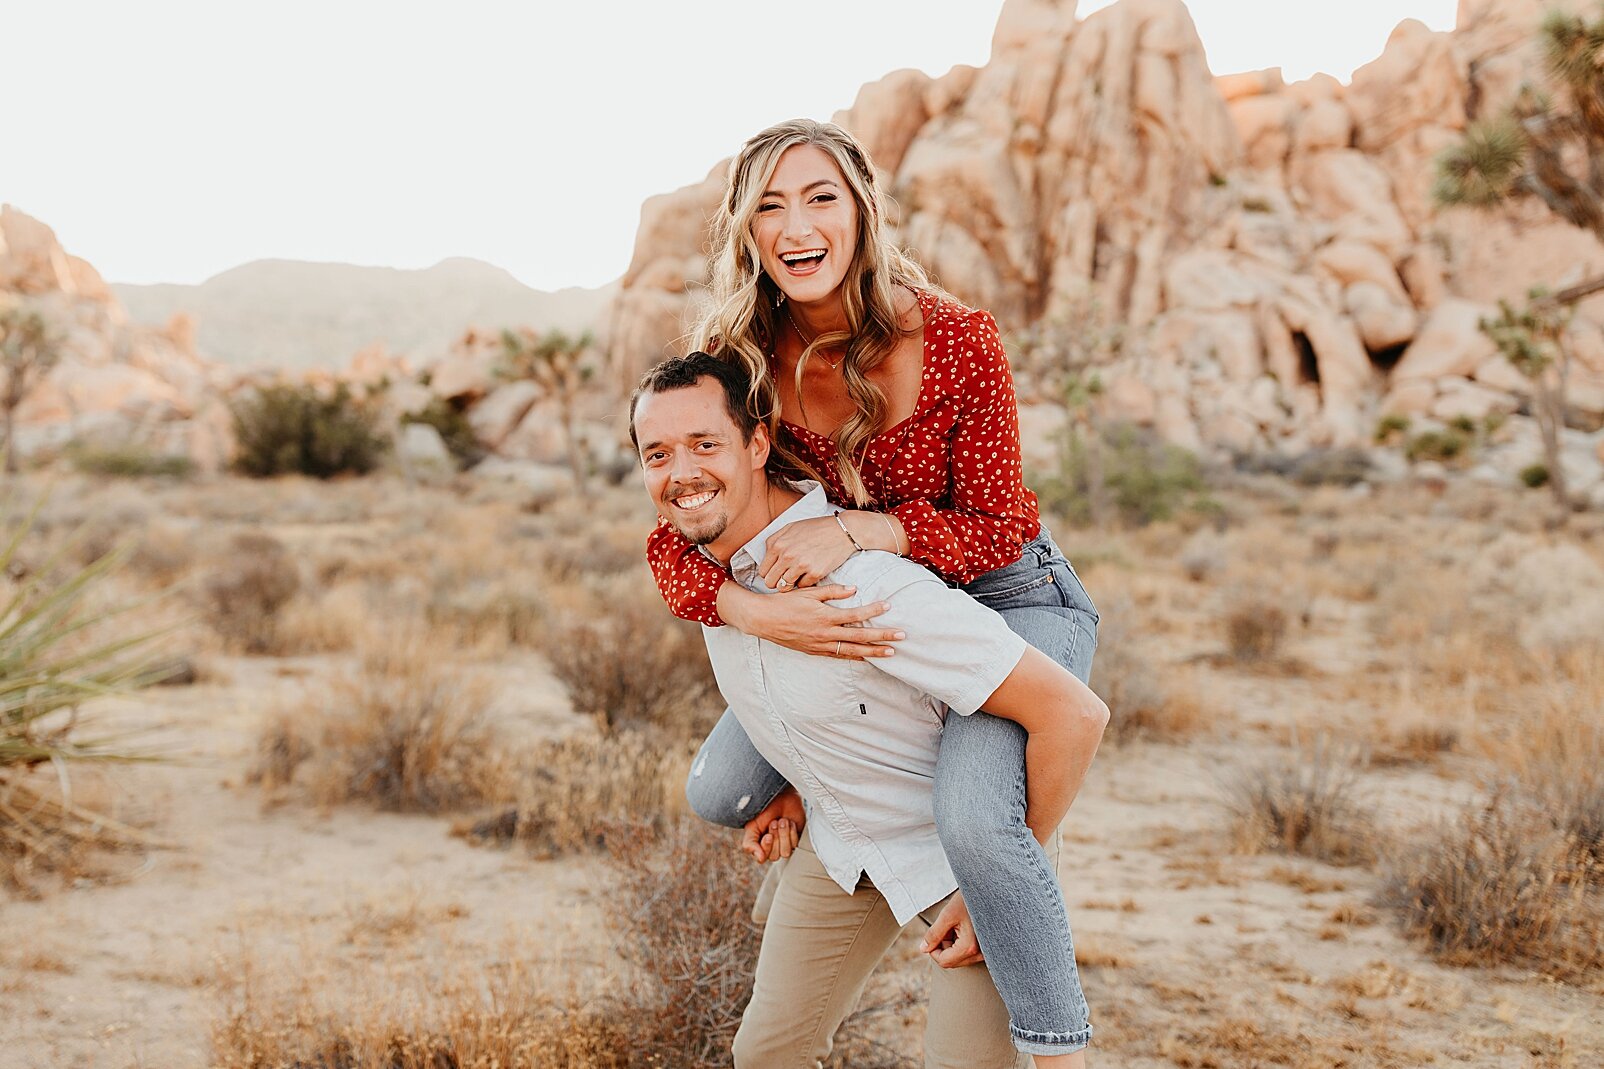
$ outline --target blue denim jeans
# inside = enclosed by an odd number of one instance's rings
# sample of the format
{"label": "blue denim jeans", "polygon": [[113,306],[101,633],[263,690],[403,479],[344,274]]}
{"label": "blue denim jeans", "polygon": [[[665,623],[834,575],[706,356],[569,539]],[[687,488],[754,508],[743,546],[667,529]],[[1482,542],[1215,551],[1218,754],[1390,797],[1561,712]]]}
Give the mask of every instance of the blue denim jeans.
{"label": "blue denim jeans", "polygon": [[[1020,1052],[1063,1055],[1085,1046],[1091,1035],[1088,1008],[1080,986],[1067,914],[1054,867],[1025,824],[1025,746],[1028,734],[1015,722],[978,712],[968,717],[948,716],[938,759],[933,801],[937,829],[973,921],[993,979],[1010,1013],[1010,1031]],[[1015,564],[996,569],[961,588],[1001,614],[1015,632],[1086,682],[1096,645],[1097,611],[1077,576],[1045,528]],[[699,817],[738,829],[777,795],[787,782],[757,753],[732,713],[726,710],[700,749],[687,782],[687,800]]]}

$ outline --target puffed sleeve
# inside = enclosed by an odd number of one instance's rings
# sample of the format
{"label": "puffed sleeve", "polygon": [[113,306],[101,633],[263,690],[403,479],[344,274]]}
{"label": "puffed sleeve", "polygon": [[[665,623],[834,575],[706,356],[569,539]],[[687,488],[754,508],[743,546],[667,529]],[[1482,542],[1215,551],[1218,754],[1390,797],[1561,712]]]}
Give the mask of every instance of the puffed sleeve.
{"label": "puffed sleeve", "polygon": [[949,497],[939,507],[926,497],[904,501],[890,510],[901,520],[911,542],[908,557],[957,583],[965,583],[999,567],[1016,562],[1028,534],[1038,526],[1035,497],[1024,487],[1017,398],[1006,354],[994,319],[984,311],[967,316],[962,333],[953,342],[957,346],[959,418],[951,440]]}
{"label": "puffed sleeve", "polygon": [[647,538],[647,558],[660,592],[673,615],[689,621],[716,627],[725,624],[716,611],[718,590],[729,577],[724,569],[704,555],[667,522],[660,519]]}

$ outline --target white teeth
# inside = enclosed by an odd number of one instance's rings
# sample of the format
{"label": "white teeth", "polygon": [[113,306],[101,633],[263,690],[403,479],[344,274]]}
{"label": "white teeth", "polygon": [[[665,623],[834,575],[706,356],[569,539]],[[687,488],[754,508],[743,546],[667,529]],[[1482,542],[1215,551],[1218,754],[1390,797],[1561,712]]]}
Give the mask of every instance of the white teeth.
{"label": "white teeth", "polygon": [[793,263],[803,260],[823,257],[825,250],[810,250],[805,252],[787,253],[781,255],[782,262]]}
{"label": "white teeth", "polygon": [[709,491],[681,497],[674,500],[672,504],[683,510],[693,511],[703,506],[713,499],[715,492]]}

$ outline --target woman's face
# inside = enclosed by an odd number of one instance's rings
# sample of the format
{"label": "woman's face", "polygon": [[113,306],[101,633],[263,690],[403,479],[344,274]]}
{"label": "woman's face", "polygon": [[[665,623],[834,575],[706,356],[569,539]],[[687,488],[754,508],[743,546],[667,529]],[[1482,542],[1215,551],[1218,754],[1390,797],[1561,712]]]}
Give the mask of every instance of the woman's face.
{"label": "woman's face", "polygon": [[839,299],[839,291],[858,245],[858,212],[848,185],[836,163],[824,150],[812,145],[797,145],[783,152],[756,208],[751,227],[763,270],[789,300],[804,305]]}

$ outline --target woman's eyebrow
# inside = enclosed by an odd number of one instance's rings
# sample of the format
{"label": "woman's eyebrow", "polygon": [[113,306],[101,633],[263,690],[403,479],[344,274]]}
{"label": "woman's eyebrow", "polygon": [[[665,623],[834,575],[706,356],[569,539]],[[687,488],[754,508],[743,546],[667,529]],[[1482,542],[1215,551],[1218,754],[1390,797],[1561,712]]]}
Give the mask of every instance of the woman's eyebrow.
{"label": "woman's eyebrow", "polygon": [[[833,179],[826,178],[817,180],[803,187],[801,192],[805,194],[818,186],[827,185],[839,188],[838,185]],[[762,196],[783,196],[782,192],[775,190],[766,190]]]}

